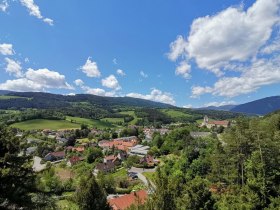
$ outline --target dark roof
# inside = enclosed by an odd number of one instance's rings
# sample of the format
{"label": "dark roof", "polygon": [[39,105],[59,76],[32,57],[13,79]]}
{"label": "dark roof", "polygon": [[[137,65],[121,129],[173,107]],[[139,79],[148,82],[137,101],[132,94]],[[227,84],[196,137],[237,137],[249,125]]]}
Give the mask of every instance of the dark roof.
{"label": "dark roof", "polygon": [[115,167],[114,163],[110,162],[106,163],[101,163],[97,164],[96,169],[100,171],[105,171],[113,169]]}

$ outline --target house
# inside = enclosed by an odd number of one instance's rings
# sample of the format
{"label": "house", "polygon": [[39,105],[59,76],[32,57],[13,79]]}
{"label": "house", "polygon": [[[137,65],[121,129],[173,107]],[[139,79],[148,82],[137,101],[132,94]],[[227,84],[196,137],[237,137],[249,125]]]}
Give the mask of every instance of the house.
{"label": "house", "polygon": [[148,155],[144,156],[144,157],[140,159],[140,164],[146,164],[150,167],[152,167],[156,165],[157,164],[157,160],[156,162],[155,160],[152,156]]}
{"label": "house", "polygon": [[58,144],[66,144],[68,141],[68,139],[59,137],[57,137],[56,140]]}
{"label": "house", "polygon": [[121,151],[126,152],[130,150],[133,146],[137,145],[138,140],[137,137],[133,136],[129,137],[126,137],[115,139],[111,141],[103,140],[98,143],[99,147],[103,148],[105,150],[109,150],[114,148]]}
{"label": "house", "polygon": [[106,163],[98,163],[95,168],[94,173],[94,174],[98,174],[100,172],[106,173],[113,172],[115,169],[115,164],[113,162],[110,162]]}
{"label": "house", "polygon": [[114,198],[108,199],[108,202],[112,209],[115,210],[123,210],[127,209],[133,205],[133,204],[136,205],[144,204],[147,198],[148,198],[148,194],[147,191],[143,190],[139,190],[141,191],[133,192],[131,193],[126,195]]}
{"label": "house", "polygon": [[121,164],[121,160],[119,159],[117,155],[111,155],[104,157],[104,163],[109,163],[110,162],[115,164],[115,166],[120,165]]}
{"label": "house", "polygon": [[197,138],[206,137],[211,135],[211,132],[190,132],[190,134],[193,138]]}
{"label": "house", "polygon": [[77,156],[74,156],[70,158],[67,163],[67,166],[71,167],[71,166],[75,165],[79,162],[85,159]]}
{"label": "house", "polygon": [[50,162],[61,160],[65,158],[65,152],[63,151],[59,151],[61,152],[52,152],[47,154],[44,158],[46,161],[52,161]]}
{"label": "house", "polygon": [[77,147],[73,147],[72,149],[73,153],[75,151],[82,153],[84,152],[85,148],[84,146],[79,146]]}
{"label": "house", "polygon": [[225,121],[227,120],[221,121],[209,121],[208,117],[206,116],[205,116],[202,124],[200,125],[202,126],[206,126],[207,128],[218,127],[222,127],[226,128],[230,126],[230,121]]}

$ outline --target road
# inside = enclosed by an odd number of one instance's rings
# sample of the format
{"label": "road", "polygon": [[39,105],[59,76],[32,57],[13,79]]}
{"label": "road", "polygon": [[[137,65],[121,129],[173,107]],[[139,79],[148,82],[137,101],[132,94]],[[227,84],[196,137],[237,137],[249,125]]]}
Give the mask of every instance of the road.
{"label": "road", "polygon": [[[150,169],[146,169],[142,170],[144,169],[142,168],[131,167],[130,171],[129,169],[128,172],[132,172],[136,173],[139,179],[148,187],[150,187],[152,186],[153,189],[150,190],[152,190],[156,188],[154,182],[153,184],[151,180],[148,181],[146,177],[141,173],[146,172],[155,172],[156,170],[156,168]],[[149,183],[150,183],[152,185],[150,186]]]}
{"label": "road", "polygon": [[32,167],[35,172],[39,172],[45,169],[46,168],[46,164],[41,164],[41,160],[42,160],[40,157],[36,156],[34,156],[33,161],[34,161],[33,163],[33,167]]}

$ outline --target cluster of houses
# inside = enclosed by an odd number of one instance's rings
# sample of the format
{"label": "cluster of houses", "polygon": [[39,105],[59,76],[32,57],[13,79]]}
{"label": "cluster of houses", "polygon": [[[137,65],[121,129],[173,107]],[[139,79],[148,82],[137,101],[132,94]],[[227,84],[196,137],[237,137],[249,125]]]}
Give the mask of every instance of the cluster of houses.
{"label": "cluster of houses", "polygon": [[164,135],[169,133],[171,131],[167,128],[166,127],[158,129],[154,128],[144,128],[143,133],[144,131],[145,137],[145,139],[148,141],[152,140],[153,134],[157,132],[158,133],[161,135]]}

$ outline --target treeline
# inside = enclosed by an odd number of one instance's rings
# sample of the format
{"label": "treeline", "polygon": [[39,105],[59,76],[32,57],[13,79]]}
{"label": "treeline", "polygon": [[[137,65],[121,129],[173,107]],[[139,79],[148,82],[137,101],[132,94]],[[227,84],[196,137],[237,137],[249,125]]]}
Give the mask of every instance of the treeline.
{"label": "treeline", "polygon": [[63,113],[52,110],[40,110],[29,109],[19,112],[12,113],[6,114],[4,114],[0,116],[0,121],[5,123],[9,125],[14,123],[19,122],[36,119],[40,119],[59,120],[65,120],[65,117]]}
{"label": "treeline", "polygon": [[239,118],[235,126],[226,130],[220,139],[212,137],[201,139],[192,139],[189,135],[186,129],[175,130],[171,133],[162,139],[154,138],[154,146],[162,152],[165,147],[167,156],[162,159],[164,163],[158,168],[154,182],[156,186],[155,192],[144,206],[137,209],[154,209],[158,210],[177,209],[221,209],[225,210],[254,209],[280,209],[280,114],[278,113],[267,117],[250,119],[244,118]]}

